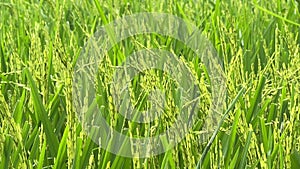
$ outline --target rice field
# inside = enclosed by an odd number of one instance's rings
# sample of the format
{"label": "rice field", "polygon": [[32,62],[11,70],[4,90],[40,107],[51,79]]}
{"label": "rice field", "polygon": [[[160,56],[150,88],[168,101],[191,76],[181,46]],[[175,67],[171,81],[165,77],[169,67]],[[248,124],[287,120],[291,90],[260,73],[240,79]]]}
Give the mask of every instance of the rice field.
{"label": "rice field", "polygon": [[[0,168],[36,168],[40,169],[53,168],[57,169],[72,168],[76,169],[89,168],[113,169],[164,168],[285,168],[300,169],[300,0],[243,1],[197,0],[190,1],[182,0],[140,0],[108,1],[100,0],[74,1],[64,0],[1,0],[0,7]],[[161,13],[174,16],[185,23],[190,23],[195,27],[174,26],[174,34],[178,35],[179,39],[153,32],[140,34],[135,34],[99,47],[98,42],[106,42],[99,30],[108,25],[107,39],[131,32],[126,23],[122,25],[123,30],[114,34],[112,30],[118,30],[119,26],[111,24],[125,17],[150,12]],[[198,53],[180,39],[190,29],[197,29],[214,48],[210,54],[216,57],[217,68],[196,57]],[[131,140],[114,140],[108,131],[111,128],[129,138],[157,137],[175,125],[176,131],[158,141],[157,145],[163,146],[147,154],[144,150],[136,150]],[[169,24],[128,22],[137,28],[147,30],[148,26],[166,31]],[[164,56],[175,56],[166,64],[162,64],[151,51],[164,50],[170,53],[159,53]],[[88,57],[88,64],[80,64],[83,57],[103,50],[101,62]],[[142,69],[129,71],[128,75],[136,74],[128,81],[125,67],[134,61],[138,61],[135,68]],[[211,73],[218,71],[221,79],[215,80]],[[100,117],[109,126],[105,127],[97,123]],[[133,108],[123,107],[126,100],[133,104]],[[186,93],[193,95],[191,103],[184,97]],[[179,113],[191,110],[193,117]],[[96,45],[90,53],[89,44],[93,45],[95,36]],[[218,118],[209,120],[211,110]],[[158,63],[160,67],[149,69],[152,63]],[[154,115],[145,113],[149,109],[159,113]],[[204,136],[206,126],[213,131]],[[217,89],[214,84],[220,87],[221,95],[216,95]],[[184,77],[182,81],[175,80],[173,76]],[[95,69],[89,69],[90,64],[98,65]],[[142,116],[131,111],[142,112],[147,115]],[[185,108],[192,103],[198,107]],[[172,68],[176,68],[172,74],[167,74]],[[80,70],[88,76],[79,76]],[[173,143],[179,136],[184,136],[177,142]],[[136,59],[140,54],[146,58]],[[216,107],[215,100],[221,101]],[[96,96],[92,101],[90,95]],[[194,98],[200,102],[194,103]]]}

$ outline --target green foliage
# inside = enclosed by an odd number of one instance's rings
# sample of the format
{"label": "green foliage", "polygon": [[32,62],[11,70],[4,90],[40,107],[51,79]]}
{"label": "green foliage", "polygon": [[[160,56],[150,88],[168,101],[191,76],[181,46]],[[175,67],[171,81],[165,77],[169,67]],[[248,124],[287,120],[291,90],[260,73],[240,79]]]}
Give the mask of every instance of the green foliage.
{"label": "green foliage", "polygon": [[[151,0],[137,1],[130,0],[118,1],[100,1],[18,0],[1,0],[0,5],[0,138],[0,168],[103,168],[197,168],[220,168],[299,168],[300,122],[299,106],[300,100],[300,34],[300,1],[219,1],[193,1],[175,0],[155,2]],[[139,12],[159,12],[170,13],[196,25],[214,45],[223,64],[226,77],[227,94],[224,117],[210,140],[199,142],[201,128],[210,104],[210,81],[205,66],[193,57],[193,53],[180,42],[170,37],[152,34],[133,36],[119,43],[107,52],[107,63],[100,66],[97,92],[99,93],[98,104],[107,106],[102,111],[107,115],[106,120],[117,130],[133,136],[146,136],[159,134],[171,125],[175,115],[175,104],[183,104],[179,98],[180,91],[176,90],[176,84],[160,71],[148,71],[132,79],[134,101],[139,109],[147,108],[146,91],[156,86],[168,94],[167,109],[161,119],[164,123],[142,124],[125,121],[113,108],[108,83],[112,74],[111,68],[121,63],[125,57],[138,50],[155,48],[168,50],[180,57],[190,68],[197,77],[200,89],[203,94],[198,121],[185,139],[172,149],[162,154],[149,158],[133,159],[115,155],[102,149],[87,136],[75,114],[72,104],[72,75],[74,66],[85,43],[99,27],[123,16]],[[147,133],[150,128],[154,133]],[[166,140],[162,140],[167,147]],[[136,128],[140,129],[137,133]]]}

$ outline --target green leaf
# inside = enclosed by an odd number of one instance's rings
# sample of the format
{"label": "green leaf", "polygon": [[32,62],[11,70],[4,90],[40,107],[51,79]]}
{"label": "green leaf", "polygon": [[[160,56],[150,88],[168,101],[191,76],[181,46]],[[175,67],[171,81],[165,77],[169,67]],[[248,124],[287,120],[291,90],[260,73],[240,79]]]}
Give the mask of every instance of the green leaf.
{"label": "green leaf", "polygon": [[224,121],[227,116],[228,113],[233,109],[235,104],[242,95],[244,93],[245,89],[243,87],[238,93],[235,98],[234,98],[225,112],[222,118],[212,136],[204,150],[200,160],[198,161],[197,168],[198,169],[200,168],[202,164],[205,159],[206,154],[207,155],[210,148],[213,142],[216,137],[218,132],[222,125]]}
{"label": "green leaf", "polygon": [[59,169],[66,168],[66,156],[67,142],[69,127],[67,126],[64,131],[62,138],[60,142],[58,151],[57,155],[55,159],[54,169]]}
{"label": "green leaf", "polygon": [[245,168],[247,159],[246,157],[247,157],[248,148],[249,148],[251,142],[252,132],[254,131],[250,131],[247,136],[246,144],[245,145],[243,149],[243,151],[241,155],[239,164],[239,168]]}
{"label": "green leaf", "polygon": [[46,139],[44,139],[44,141],[41,151],[39,158],[39,160],[38,164],[37,169],[42,169],[43,167],[45,157],[46,147]]}
{"label": "green leaf", "polygon": [[253,98],[251,98],[249,111],[247,112],[246,119],[248,123],[252,120],[254,112],[257,111],[259,103],[259,99],[260,100],[262,95],[262,91],[264,87],[266,79],[264,75],[262,75],[257,88],[256,89],[255,94]]}
{"label": "green leaf", "polygon": [[51,123],[49,119],[46,111],[43,105],[36,85],[28,69],[25,69],[26,76],[28,79],[31,90],[30,89],[33,101],[34,107],[39,119],[42,123],[44,126],[45,132],[48,142],[47,142],[51,153],[54,157],[55,156],[58,150],[59,141],[55,134],[54,130]]}

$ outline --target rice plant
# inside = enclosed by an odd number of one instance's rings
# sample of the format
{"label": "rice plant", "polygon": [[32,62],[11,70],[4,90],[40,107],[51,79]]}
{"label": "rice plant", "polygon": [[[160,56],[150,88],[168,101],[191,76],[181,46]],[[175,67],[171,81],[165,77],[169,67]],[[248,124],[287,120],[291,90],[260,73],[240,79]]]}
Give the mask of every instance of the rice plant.
{"label": "rice plant", "polygon": [[[300,167],[300,89],[300,2],[291,0],[285,1],[274,0],[268,1],[210,1],[159,0],[155,1],[148,0],[138,1],[129,0],[115,1],[91,0],[87,1],[21,0],[1,0],[0,5],[0,140],[0,168],[102,168],[250,168],[292,168],[296,169]],[[167,149],[169,140],[162,140],[161,144],[168,150],[150,157],[137,158],[138,154],[133,158],[121,156],[108,151],[91,138],[74,107],[73,78],[77,62],[89,41],[99,28],[126,16],[143,12],[156,12],[174,15],[196,26],[215,48],[221,63],[226,85],[226,95],[224,99],[222,116],[213,132],[205,141],[201,141],[202,131],[212,100],[212,87],[207,65],[195,58],[195,53],[178,39],[154,33],[142,34],[129,37],[115,45],[103,55],[105,59],[100,63],[94,78],[97,98],[95,104],[101,111],[102,115],[110,126],[124,135],[136,138],[159,135],[172,126],[178,115],[180,105],[185,104],[180,96],[179,84],[166,73],[158,69],[145,70],[136,75],[130,82],[130,100],[138,111],[144,111],[154,106],[146,99],[152,97],[151,92],[157,90],[163,91],[165,102],[160,118],[148,123],[140,123],[129,120],[117,110],[112,91],[114,73],[133,52],[154,49],[166,50],[175,56],[195,78],[195,82],[201,92],[199,105],[194,124],[182,140],[172,148]],[[86,113],[92,112],[93,107],[86,107]],[[120,142],[122,146],[129,149],[127,142]],[[162,101],[156,96],[157,103]]]}

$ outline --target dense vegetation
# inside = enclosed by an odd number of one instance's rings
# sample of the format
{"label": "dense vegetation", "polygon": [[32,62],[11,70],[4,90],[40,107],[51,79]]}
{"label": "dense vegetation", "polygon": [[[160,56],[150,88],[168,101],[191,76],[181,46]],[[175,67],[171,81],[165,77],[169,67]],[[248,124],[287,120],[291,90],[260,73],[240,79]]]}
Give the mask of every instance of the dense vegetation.
{"label": "dense vegetation", "polygon": [[[210,1],[161,0],[157,1],[145,0],[104,1],[90,0],[86,1],[34,0],[29,1],[19,0],[1,0],[0,5],[0,150],[0,168],[160,168],[193,168],[198,167],[207,168],[300,168],[300,110],[300,2],[291,0],[283,1],[276,0],[266,1]],[[227,89],[225,109],[228,113],[212,141],[200,142],[199,126],[195,126],[183,140],[171,150],[150,158],[127,158],[112,154],[101,148],[88,137],[77,117],[72,102],[72,79],[74,66],[86,42],[96,32],[97,28],[123,16],[141,12],[162,12],[172,14],[196,25],[213,44],[223,65]],[[193,65],[193,60],[189,59],[190,51],[177,41],[169,37],[156,35],[139,35],[127,39],[107,53],[114,67],[133,51],[148,48],[162,48],[181,55],[187,65]],[[151,90],[153,86],[158,86],[162,89],[170,89],[171,82],[163,78],[161,72],[152,70],[136,78],[134,91],[138,94],[143,89]],[[210,101],[209,84],[205,78],[199,81],[201,89],[206,95],[201,103],[201,112],[199,112],[199,124],[203,121],[202,114],[208,110]],[[111,97],[107,95],[98,102],[107,107],[108,119],[119,118],[111,107]],[[153,124],[159,132],[172,124],[172,105],[162,119],[164,123],[160,125]],[[99,68],[99,79],[109,78],[111,74],[110,69]],[[192,67],[200,80],[205,69]],[[104,89],[99,92],[107,92],[107,83],[98,83]],[[135,126],[128,121],[131,134],[139,135],[131,130]],[[148,126],[144,125],[140,131],[141,137]],[[115,128],[122,130],[122,126],[116,124]]]}

